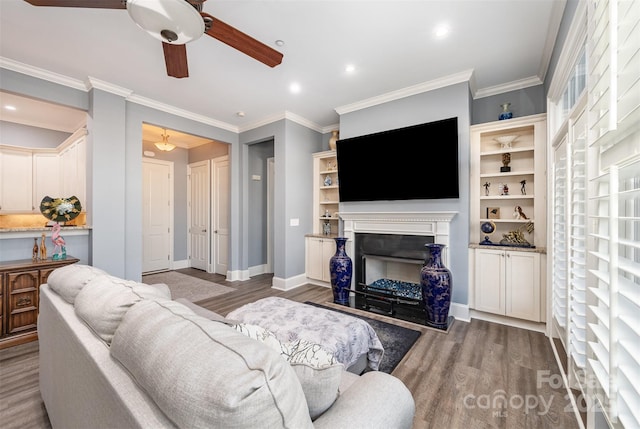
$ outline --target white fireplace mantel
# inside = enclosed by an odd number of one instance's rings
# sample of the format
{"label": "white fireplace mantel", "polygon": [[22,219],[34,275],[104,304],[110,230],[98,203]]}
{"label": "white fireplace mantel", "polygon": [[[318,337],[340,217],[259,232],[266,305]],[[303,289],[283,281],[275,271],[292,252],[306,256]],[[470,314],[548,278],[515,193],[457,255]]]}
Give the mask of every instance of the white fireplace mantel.
{"label": "white fireplace mantel", "polygon": [[[422,211],[420,212],[340,212],[339,216],[343,221],[343,236],[348,239],[347,250],[352,252],[355,234],[360,233],[394,234],[409,235],[420,235],[433,237],[435,243],[443,244],[449,247],[450,243],[450,223],[458,212],[448,211]],[[444,263],[447,264],[447,253],[446,248],[443,254]]]}

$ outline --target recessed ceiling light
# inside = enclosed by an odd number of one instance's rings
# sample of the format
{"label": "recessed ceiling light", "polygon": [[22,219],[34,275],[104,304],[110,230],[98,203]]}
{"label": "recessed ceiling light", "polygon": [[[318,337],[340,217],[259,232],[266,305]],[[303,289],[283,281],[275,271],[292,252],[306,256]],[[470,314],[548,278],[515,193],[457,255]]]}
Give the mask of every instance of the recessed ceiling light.
{"label": "recessed ceiling light", "polygon": [[301,91],[301,87],[299,83],[295,82],[291,84],[289,88],[292,93],[296,94],[300,92]]}
{"label": "recessed ceiling light", "polygon": [[243,111],[238,111],[236,114],[236,116],[240,117],[244,117],[245,116],[245,112]]}
{"label": "recessed ceiling light", "polygon": [[275,44],[280,47],[285,45],[285,42],[282,40],[279,39],[275,41]]}
{"label": "recessed ceiling light", "polygon": [[450,30],[449,26],[446,24],[441,24],[435,27],[433,32],[435,37],[439,39],[443,39],[444,38],[449,34]]}
{"label": "recessed ceiling light", "polygon": [[15,106],[11,105],[5,105],[4,107],[6,110],[15,111],[18,109]]}
{"label": "recessed ceiling light", "polygon": [[347,66],[346,64],[345,70],[347,73],[351,73],[355,72],[355,66],[352,64],[348,64]]}

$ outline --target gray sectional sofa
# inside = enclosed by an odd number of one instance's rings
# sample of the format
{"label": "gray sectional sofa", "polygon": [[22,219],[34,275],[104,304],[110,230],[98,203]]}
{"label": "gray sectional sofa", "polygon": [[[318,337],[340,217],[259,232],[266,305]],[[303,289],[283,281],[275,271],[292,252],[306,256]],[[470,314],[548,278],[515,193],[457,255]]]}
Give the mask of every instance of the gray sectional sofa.
{"label": "gray sectional sofa", "polygon": [[358,376],[349,372],[312,344],[280,344],[264,333],[256,335],[252,327],[235,325],[216,314],[203,309],[196,314],[190,306],[171,300],[169,289],[162,285],[147,285],[117,278],[90,266],[74,264],[54,271],[40,290],[40,312],[38,322],[40,353],[40,390],[53,428],[294,428],[412,428],[415,406],[411,394],[402,382],[391,375],[374,371]]}

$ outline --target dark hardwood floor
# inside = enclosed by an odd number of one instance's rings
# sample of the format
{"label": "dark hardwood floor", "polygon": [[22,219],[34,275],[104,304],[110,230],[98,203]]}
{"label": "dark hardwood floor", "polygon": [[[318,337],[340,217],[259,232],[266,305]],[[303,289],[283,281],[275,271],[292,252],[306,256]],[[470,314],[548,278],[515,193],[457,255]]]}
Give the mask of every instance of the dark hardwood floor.
{"label": "dark hardwood floor", "polygon": [[[370,313],[360,312],[369,316],[422,331],[422,335],[393,373],[411,390],[417,405],[413,429],[442,428],[474,429],[479,428],[544,428],[571,429],[579,427],[564,388],[552,388],[556,385],[545,381],[560,373],[548,339],[543,334],[475,319],[469,323],[456,321],[448,333]],[[38,342],[33,342],[0,351],[0,428],[46,428],[50,426],[38,389]],[[224,315],[243,304],[268,296],[279,296],[298,301],[311,301],[331,306],[332,295],[330,289],[312,285],[306,285],[287,292],[271,289],[271,275],[261,275],[244,282],[227,282],[223,276],[192,269],[178,271],[236,288],[236,291],[198,303],[204,307]]]}

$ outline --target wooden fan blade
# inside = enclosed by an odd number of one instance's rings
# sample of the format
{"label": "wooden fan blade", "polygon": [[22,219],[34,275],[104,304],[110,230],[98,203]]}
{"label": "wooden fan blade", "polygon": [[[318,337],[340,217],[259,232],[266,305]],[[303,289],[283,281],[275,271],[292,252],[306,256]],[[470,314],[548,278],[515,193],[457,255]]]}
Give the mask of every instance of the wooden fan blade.
{"label": "wooden fan blade", "polygon": [[88,8],[120,9],[126,9],[126,2],[122,0],[23,0],[35,6],[42,6],[65,7]]}
{"label": "wooden fan blade", "polygon": [[206,34],[234,48],[259,61],[271,67],[275,67],[282,62],[283,54],[218,19],[202,11],[201,14],[205,20],[205,24],[208,19],[212,21],[209,29],[205,30]]}
{"label": "wooden fan blade", "polygon": [[188,77],[188,66],[186,49],[186,45],[182,44],[171,44],[162,42],[166,66],[167,72],[168,75],[173,77],[180,78]]}

